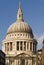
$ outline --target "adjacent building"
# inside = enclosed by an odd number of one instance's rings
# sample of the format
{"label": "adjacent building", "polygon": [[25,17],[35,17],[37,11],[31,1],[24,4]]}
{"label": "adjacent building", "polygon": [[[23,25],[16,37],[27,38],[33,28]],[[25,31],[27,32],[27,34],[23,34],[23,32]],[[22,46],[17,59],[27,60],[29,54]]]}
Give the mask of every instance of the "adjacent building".
{"label": "adjacent building", "polygon": [[5,65],[5,53],[0,50],[0,65]]}
{"label": "adjacent building", "polygon": [[43,44],[42,49],[38,50],[36,53],[36,64],[39,65],[44,65],[44,41],[43,39]]}
{"label": "adjacent building", "polygon": [[37,43],[36,39],[34,39],[33,31],[32,30],[30,26],[31,25],[29,25],[24,21],[23,17],[22,8],[21,10],[21,6],[20,4],[18,9],[16,21],[12,24],[10,26],[7,31],[5,38],[2,42],[2,50],[6,55],[6,65],[36,65],[36,55],[37,47]]}
{"label": "adjacent building", "polygon": [[42,53],[42,49],[41,49],[37,51],[36,54],[36,63],[37,65],[41,65],[41,59]]}
{"label": "adjacent building", "polygon": [[41,61],[41,65],[44,65],[44,39],[43,41],[43,45],[42,50]]}

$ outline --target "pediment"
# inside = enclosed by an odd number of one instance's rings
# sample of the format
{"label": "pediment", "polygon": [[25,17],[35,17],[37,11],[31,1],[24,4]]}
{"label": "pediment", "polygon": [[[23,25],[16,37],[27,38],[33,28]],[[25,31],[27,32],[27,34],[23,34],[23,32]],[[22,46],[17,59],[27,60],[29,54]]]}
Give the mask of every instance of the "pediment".
{"label": "pediment", "polygon": [[22,53],[15,56],[17,58],[31,58],[31,56],[30,55],[25,53]]}

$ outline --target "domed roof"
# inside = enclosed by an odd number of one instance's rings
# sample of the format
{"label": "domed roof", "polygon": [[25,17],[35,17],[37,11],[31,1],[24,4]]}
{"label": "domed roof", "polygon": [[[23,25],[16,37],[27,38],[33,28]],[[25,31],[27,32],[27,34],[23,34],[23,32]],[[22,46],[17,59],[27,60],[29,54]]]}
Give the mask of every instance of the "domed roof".
{"label": "domed roof", "polygon": [[22,22],[16,22],[11,25],[10,26],[7,31],[7,33],[11,33],[18,32],[26,32],[31,33],[32,31],[30,27],[27,23],[20,21]]}
{"label": "domed roof", "polygon": [[7,31],[7,34],[17,32],[24,32],[31,33],[32,35],[32,30],[28,24],[24,22],[23,18],[22,9],[21,11],[21,6],[19,6],[17,16],[16,22],[15,22],[11,25],[10,26]]}

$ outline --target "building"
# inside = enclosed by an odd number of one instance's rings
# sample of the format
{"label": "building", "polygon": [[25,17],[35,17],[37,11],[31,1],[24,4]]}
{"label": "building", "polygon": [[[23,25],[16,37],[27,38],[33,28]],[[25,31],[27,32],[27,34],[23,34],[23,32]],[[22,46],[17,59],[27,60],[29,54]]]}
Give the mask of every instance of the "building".
{"label": "building", "polygon": [[37,51],[36,54],[36,63],[37,65],[41,65],[41,61],[42,49],[41,49]]}
{"label": "building", "polygon": [[12,24],[10,26],[7,31],[5,38],[2,42],[2,49],[3,51],[6,55],[6,65],[36,65],[36,54],[37,46],[37,42],[34,38],[34,37],[31,27],[24,21],[23,17],[22,8],[21,10],[21,6],[20,4],[18,9],[16,21]]}
{"label": "building", "polygon": [[0,49],[0,65],[5,65],[5,55]]}
{"label": "building", "polygon": [[43,41],[43,45],[42,50],[41,61],[41,65],[44,65],[44,39]]}

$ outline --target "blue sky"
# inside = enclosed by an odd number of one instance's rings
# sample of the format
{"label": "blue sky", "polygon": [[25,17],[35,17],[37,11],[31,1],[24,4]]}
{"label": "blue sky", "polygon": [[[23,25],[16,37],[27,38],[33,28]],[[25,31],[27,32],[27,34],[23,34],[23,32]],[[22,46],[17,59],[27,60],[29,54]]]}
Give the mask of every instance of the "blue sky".
{"label": "blue sky", "polygon": [[[42,35],[43,37],[44,33],[44,0],[0,0],[0,48],[1,50],[1,45],[2,41],[5,37],[6,36],[6,32],[8,28],[12,23],[16,21],[17,12],[19,3],[20,1],[21,3],[23,14],[24,19],[31,27],[35,36],[37,36],[35,37],[40,39]],[[39,43],[38,48],[41,48],[40,44],[42,43]]]}

